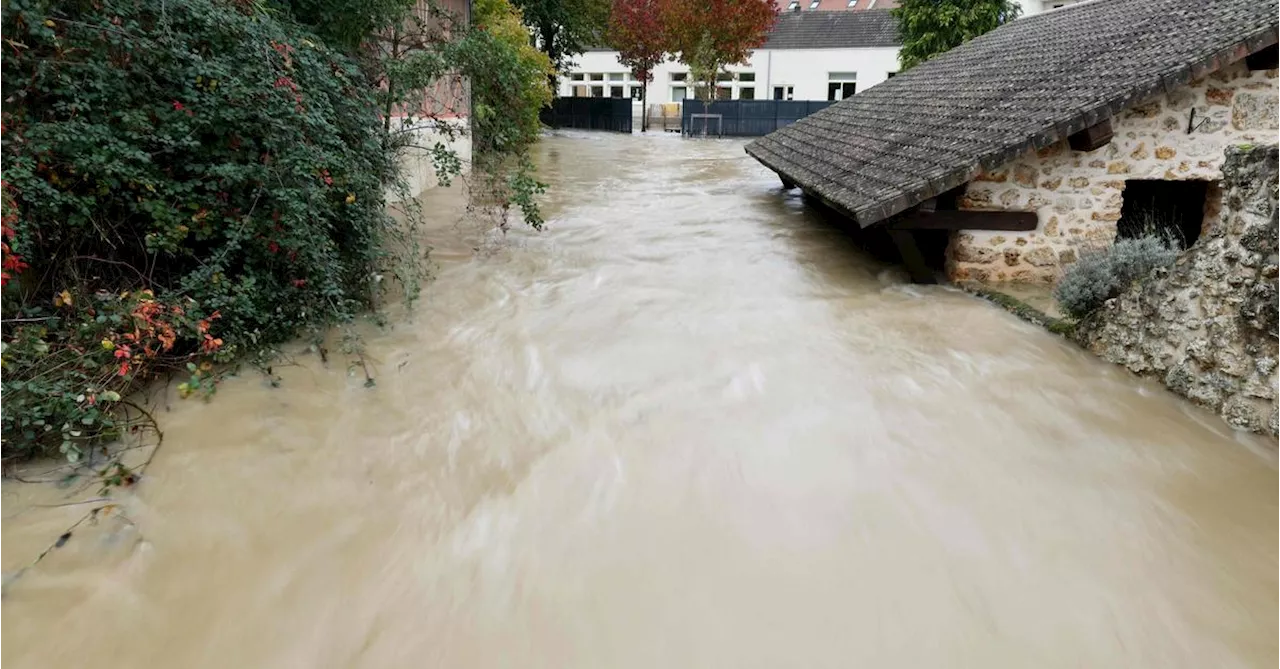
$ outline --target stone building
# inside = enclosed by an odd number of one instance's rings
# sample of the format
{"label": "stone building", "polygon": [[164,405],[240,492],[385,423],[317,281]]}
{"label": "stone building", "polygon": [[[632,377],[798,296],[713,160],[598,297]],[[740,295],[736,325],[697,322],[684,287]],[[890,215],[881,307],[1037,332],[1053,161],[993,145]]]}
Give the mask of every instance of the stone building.
{"label": "stone building", "polygon": [[[926,264],[945,269],[951,279],[984,281],[1051,281],[1086,248],[1107,245],[1154,215],[1176,222],[1188,246],[1221,218],[1222,162],[1227,146],[1277,142],[1277,3],[1273,0],[1218,0],[1193,4],[1176,0],[1094,0],[1017,20],[749,145],[746,150],[784,180],[865,227],[888,229],[917,281],[930,279]],[[936,247],[945,257],[930,257],[923,237],[947,235]]]}

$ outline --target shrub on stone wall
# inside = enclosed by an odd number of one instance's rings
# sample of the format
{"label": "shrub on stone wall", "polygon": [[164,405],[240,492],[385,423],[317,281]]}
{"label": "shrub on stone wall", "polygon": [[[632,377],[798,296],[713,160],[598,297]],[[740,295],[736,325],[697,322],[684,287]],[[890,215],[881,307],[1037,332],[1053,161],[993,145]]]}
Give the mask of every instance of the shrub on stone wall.
{"label": "shrub on stone wall", "polygon": [[1177,242],[1164,235],[1152,235],[1143,237],[1119,240],[1112,246],[1106,249],[1087,252],[1075,263],[1068,268],[1055,288],[1055,297],[1062,310],[1069,316],[1081,318],[1101,307],[1107,300],[1115,297],[1156,268],[1169,266],[1178,258],[1179,252]]}

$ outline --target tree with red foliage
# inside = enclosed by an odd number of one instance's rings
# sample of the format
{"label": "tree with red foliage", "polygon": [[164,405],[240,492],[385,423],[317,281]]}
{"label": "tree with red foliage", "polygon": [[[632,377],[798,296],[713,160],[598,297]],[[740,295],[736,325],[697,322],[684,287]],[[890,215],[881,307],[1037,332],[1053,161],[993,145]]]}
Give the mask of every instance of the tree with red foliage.
{"label": "tree with red foliage", "polygon": [[613,47],[618,50],[620,63],[628,67],[641,84],[642,120],[641,127],[642,133],[647,127],[647,114],[644,110],[647,100],[647,84],[653,80],[653,69],[667,58],[666,31],[662,23],[662,0],[614,0],[608,26],[608,40]]}
{"label": "tree with red foliage", "polygon": [[678,60],[690,67],[690,76],[699,86],[695,93],[706,103],[714,96],[717,75],[728,66],[743,63],[749,58],[751,50],[764,44],[768,33],[777,19],[778,9],[773,0],[704,0],[696,3],[685,0],[662,0],[662,23],[670,50],[678,53]]}

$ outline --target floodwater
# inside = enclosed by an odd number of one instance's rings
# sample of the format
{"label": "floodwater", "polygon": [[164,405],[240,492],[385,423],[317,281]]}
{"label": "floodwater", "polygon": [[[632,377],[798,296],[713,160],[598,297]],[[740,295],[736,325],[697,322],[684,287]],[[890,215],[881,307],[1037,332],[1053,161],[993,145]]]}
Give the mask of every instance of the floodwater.
{"label": "floodwater", "polygon": [[[579,668],[756,667],[1195,668],[1274,667],[1277,662],[1277,473],[1273,444],[1229,432],[1215,417],[975,298],[946,288],[905,286],[903,274],[862,254],[742,152],[742,142],[577,133],[547,137],[537,148],[542,177],[551,184],[546,233],[513,230],[504,240],[457,224],[457,196],[429,192],[437,275],[412,313],[393,309],[386,327],[365,332],[376,388],[334,354],[327,365],[300,351],[275,389],[255,372],[228,380],[212,402],[156,400],[166,438],[141,486],[120,496],[120,513],[77,534],[5,589],[2,662],[6,668],[448,667]],[[90,506],[51,507],[75,488],[9,482],[4,487],[3,559],[6,575],[27,564]]]}

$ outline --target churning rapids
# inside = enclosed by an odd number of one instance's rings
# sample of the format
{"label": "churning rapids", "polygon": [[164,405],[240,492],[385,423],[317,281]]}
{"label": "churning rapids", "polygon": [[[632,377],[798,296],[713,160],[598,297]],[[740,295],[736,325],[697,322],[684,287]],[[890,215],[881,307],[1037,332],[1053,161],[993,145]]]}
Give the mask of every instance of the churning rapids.
{"label": "churning rapids", "polygon": [[[963,292],[907,285],[902,272],[866,257],[745,154],[740,141],[568,133],[547,137],[537,148],[542,178],[550,183],[547,232],[514,231],[496,242],[461,224],[456,194],[427,192],[436,275],[413,311],[393,309],[386,327],[365,332],[375,389],[338,359],[299,354],[275,389],[254,372],[227,380],[211,403],[157,399],[165,441],[141,486],[120,496],[127,523],[112,516],[78,534],[7,588],[3,605],[4,667],[313,668],[1038,667],[1195,668],[1274,667],[1277,662],[1277,474],[1273,445],[1233,433],[1209,414]],[[86,506],[62,506],[69,488],[4,482],[3,563],[7,575],[18,571],[83,513]]]}

